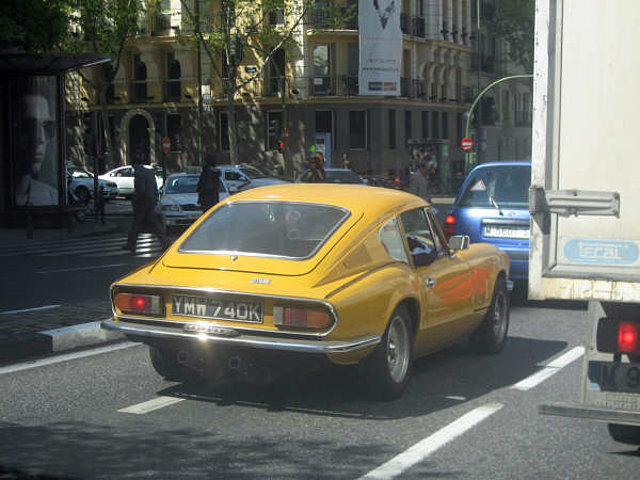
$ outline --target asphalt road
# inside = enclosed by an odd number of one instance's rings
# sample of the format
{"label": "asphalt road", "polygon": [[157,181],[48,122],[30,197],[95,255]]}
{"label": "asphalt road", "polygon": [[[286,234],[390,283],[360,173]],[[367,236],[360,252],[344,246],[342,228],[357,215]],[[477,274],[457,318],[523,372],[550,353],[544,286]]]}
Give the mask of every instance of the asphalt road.
{"label": "asphalt road", "polygon": [[[83,358],[56,357],[36,363],[0,367],[0,465],[25,471],[77,478],[176,478],[185,479],[298,478],[356,479],[361,478],[424,478],[497,479],[636,478],[640,467],[640,456],[635,448],[612,442],[604,424],[538,415],[537,407],[541,402],[578,400],[581,368],[580,347],[584,346],[592,328],[585,311],[548,304],[514,304],[509,343],[499,356],[478,356],[468,351],[464,343],[416,362],[411,384],[402,399],[385,403],[369,399],[352,373],[299,377],[270,387],[193,385],[189,386],[164,381],[151,369],[145,347],[120,343],[112,351],[88,350]],[[565,368],[555,368],[551,377],[536,384],[531,377],[553,359],[568,358]]]}

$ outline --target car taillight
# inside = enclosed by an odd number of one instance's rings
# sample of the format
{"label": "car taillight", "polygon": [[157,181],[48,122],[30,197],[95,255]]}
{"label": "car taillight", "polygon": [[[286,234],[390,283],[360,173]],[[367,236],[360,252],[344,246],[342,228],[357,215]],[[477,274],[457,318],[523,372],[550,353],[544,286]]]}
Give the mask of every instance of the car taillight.
{"label": "car taillight", "polygon": [[114,303],[117,309],[125,313],[153,315],[162,315],[162,303],[160,295],[153,295],[133,293],[118,293],[114,299]]}
{"label": "car taillight", "polygon": [[451,237],[455,235],[455,231],[456,221],[455,217],[452,215],[447,215],[445,218],[444,233],[447,239],[447,240]]}
{"label": "car taillight", "polygon": [[598,351],[608,353],[617,353],[640,354],[640,342],[639,338],[640,328],[640,322],[624,320],[618,320],[607,318],[601,318],[598,323],[596,338]]}
{"label": "car taillight", "polygon": [[297,308],[278,306],[274,306],[274,325],[306,329],[327,329],[333,322],[332,316],[326,311],[317,309]]}
{"label": "car taillight", "polygon": [[638,323],[633,322],[620,321],[618,327],[618,350],[622,353],[640,353],[640,346],[638,343]]}

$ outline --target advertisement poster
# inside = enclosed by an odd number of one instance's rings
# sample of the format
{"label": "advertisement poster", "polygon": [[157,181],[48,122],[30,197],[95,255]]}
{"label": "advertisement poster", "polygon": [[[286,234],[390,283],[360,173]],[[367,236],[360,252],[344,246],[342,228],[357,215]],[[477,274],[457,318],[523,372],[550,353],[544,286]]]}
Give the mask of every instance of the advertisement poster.
{"label": "advertisement poster", "polygon": [[12,162],[14,193],[14,205],[19,206],[49,206],[58,204],[58,175],[59,167],[58,146],[57,81],[55,76],[41,76],[37,77],[16,77],[11,84],[11,96],[13,117],[12,128],[13,142]]}
{"label": "advertisement poster", "polygon": [[359,11],[358,15],[359,27],[359,95],[400,96],[400,77],[402,57],[402,33],[400,25],[401,0],[359,0]]}

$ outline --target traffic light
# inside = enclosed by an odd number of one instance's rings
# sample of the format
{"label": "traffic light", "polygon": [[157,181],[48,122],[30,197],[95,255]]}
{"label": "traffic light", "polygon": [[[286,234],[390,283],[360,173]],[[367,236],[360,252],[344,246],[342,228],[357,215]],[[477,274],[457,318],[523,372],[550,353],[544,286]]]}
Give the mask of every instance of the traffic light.
{"label": "traffic light", "polygon": [[285,153],[284,152],[285,143],[283,139],[278,139],[277,144],[278,151],[281,153]]}

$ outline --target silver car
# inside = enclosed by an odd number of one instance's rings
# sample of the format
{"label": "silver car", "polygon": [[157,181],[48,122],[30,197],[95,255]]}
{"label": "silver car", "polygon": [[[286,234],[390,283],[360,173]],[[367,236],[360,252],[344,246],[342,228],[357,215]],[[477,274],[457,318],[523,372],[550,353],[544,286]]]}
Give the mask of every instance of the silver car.
{"label": "silver car", "polygon": [[[199,174],[176,173],[169,176],[163,188],[157,208],[162,217],[163,224],[168,230],[185,228],[195,221],[203,212],[201,205],[198,204],[198,199],[197,186],[199,178]],[[222,200],[229,196],[229,190],[221,179],[219,189],[219,199]]]}
{"label": "silver car", "polygon": [[266,174],[256,167],[248,164],[239,164],[235,165],[220,165],[215,167],[221,172],[221,178],[230,189],[234,193],[241,190],[245,190],[261,186],[277,184],[290,183],[286,181]]}

